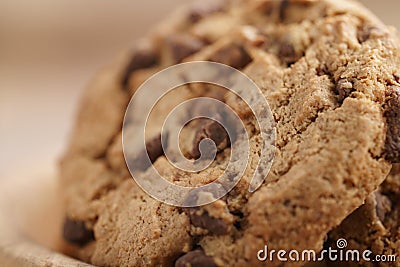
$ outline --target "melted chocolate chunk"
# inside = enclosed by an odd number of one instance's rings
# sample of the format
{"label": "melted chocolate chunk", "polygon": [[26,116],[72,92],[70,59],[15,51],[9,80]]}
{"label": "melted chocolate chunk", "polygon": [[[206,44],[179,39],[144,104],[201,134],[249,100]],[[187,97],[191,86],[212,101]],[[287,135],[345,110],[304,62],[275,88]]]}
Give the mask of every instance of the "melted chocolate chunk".
{"label": "melted chocolate chunk", "polygon": [[286,10],[288,7],[290,3],[289,0],[282,0],[279,7],[279,17],[281,21],[284,21],[286,17]]}
{"label": "melted chocolate chunk", "polygon": [[167,40],[167,45],[169,46],[174,62],[178,63],[183,61],[182,60],[199,51],[204,47],[205,43],[205,42],[193,36],[186,34],[178,34],[170,36]]}
{"label": "melted chocolate chunk", "polygon": [[400,164],[394,164],[391,171],[391,174],[396,175],[396,174],[400,174]]}
{"label": "melted chocolate chunk", "polygon": [[377,37],[381,37],[385,35],[386,33],[384,29],[374,26],[366,24],[365,24],[358,28],[357,36],[358,42],[361,44],[372,38]]}
{"label": "melted chocolate chunk", "polygon": [[[164,154],[163,145],[162,147],[161,139],[161,135],[158,135],[146,143],[146,151],[141,151],[137,154],[138,155],[133,157],[132,162],[132,167],[137,169],[138,170],[143,171],[150,167],[152,165],[148,162],[147,157],[148,157],[153,164],[158,158]],[[164,144],[164,147],[166,147],[166,144]],[[167,138],[163,139],[166,140]]]}
{"label": "melted chocolate chunk", "polygon": [[274,10],[274,7],[273,2],[268,1],[264,1],[259,4],[258,8],[257,8],[260,13],[268,17],[272,15]]}
{"label": "melted chocolate chunk", "polygon": [[385,158],[389,161],[393,163],[400,163],[400,87],[396,86],[391,86],[387,94],[386,98],[386,102],[384,108],[384,117],[386,118],[387,128],[385,148]]}
{"label": "melted chocolate chunk", "polygon": [[191,23],[195,23],[199,21],[203,18],[207,16],[224,10],[225,1],[223,0],[209,0],[207,1],[203,0],[195,3],[192,7],[188,15],[188,19]]}
{"label": "melted chocolate chunk", "polygon": [[94,236],[93,230],[87,228],[85,224],[85,222],[73,220],[67,217],[64,222],[63,231],[63,236],[65,240],[71,243],[76,244],[82,246],[95,239]]}
{"label": "melted chocolate chunk", "polygon": [[399,74],[395,74],[393,75],[396,82],[399,83],[400,83],[400,75]]}
{"label": "melted chocolate chunk", "polygon": [[[290,0],[281,0],[279,7],[279,18],[281,22],[285,22],[285,20],[291,16],[289,15],[288,17],[288,9],[291,7],[298,7],[302,8],[309,7],[315,3],[314,1],[306,0],[294,0],[296,1]],[[300,10],[295,10],[298,12],[303,12]]]}
{"label": "melted chocolate chunk", "polygon": [[317,67],[316,72],[317,70],[317,75],[319,76],[328,75],[330,74],[328,69],[326,65],[322,65],[322,66]]}
{"label": "melted chocolate chunk", "polygon": [[372,29],[371,27],[367,25],[363,25],[361,28],[361,29],[358,30],[357,35],[358,42],[361,44],[368,40],[369,39],[371,35],[371,31]]}
{"label": "melted chocolate chunk", "polygon": [[244,48],[238,45],[233,44],[228,46],[227,46],[220,49],[210,58],[210,60],[216,62],[231,66],[232,67],[237,69],[241,69],[248,65],[252,60],[250,56],[245,50]]}
{"label": "melted chocolate chunk", "polygon": [[222,126],[218,122],[212,121],[204,124],[200,125],[196,132],[193,142],[193,149],[189,153],[192,158],[196,159],[200,158],[201,154],[199,149],[200,143],[203,139],[208,138],[214,141],[218,151],[220,151],[224,149],[230,145],[229,137],[228,134]]}
{"label": "melted chocolate chunk", "polygon": [[281,60],[289,65],[293,64],[294,63],[298,60],[298,57],[296,53],[295,49],[293,45],[287,42],[285,42],[280,45],[279,50],[278,56]]}
{"label": "melted chocolate chunk", "polygon": [[211,217],[208,212],[199,208],[189,208],[185,210],[188,214],[192,225],[205,229],[216,235],[222,235],[227,234],[228,230],[228,226],[224,220],[220,219]]}
{"label": "melted chocolate chunk", "polygon": [[148,47],[144,48],[142,48],[135,51],[132,56],[131,60],[127,66],[121,82],[123,87],[126,88],[128,85],[130,75],[135,71],[140,69],[149,68],[157,64],[159,60],[156,51]]}
{"label": "melted chocolate chunk", "polygon": [[344,100],[354,91],[353,84],[347,79],[340,79],[337,83],[335,89],[339,97],[338,99],[339,103],[343,103]]}
{"label": "melted chocolate chunk", "polygon": [[391,209],[391,203],[389,199],[385,196],[379,193],[380,192],[375,192],[374,195],[375,195],[376,203],[376,213],[378,217],[381,222],[384,222],[385,218],[385,216]]}
{"label": "melted chocolate chunk", "polygon": [[158,158],[164,154],[163,147],[161,141],[161,135],[158,136],[152,139],[148,142],[146,143],[146,147],[148,155],[152,163]]}
{"label": "melted chocolate chunk", "polygon": [[206,255],[205,255],[204,251],[200,250],[194,250],[182,256],[176,261],[175,266],[176,267],[217,267],[217,266],[213,260],[213,258]]}

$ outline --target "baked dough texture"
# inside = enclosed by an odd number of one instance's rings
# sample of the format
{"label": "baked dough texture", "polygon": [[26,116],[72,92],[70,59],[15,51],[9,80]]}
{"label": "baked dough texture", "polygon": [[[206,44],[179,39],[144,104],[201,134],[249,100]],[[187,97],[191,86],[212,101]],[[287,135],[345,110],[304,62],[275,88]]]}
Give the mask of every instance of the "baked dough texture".
{"label": "baked dough texture", "polygon": [[[110,65],[99,72],[89,85],[82,99],[69,145],[61,161],[60,170],[66,210],[66,219],[63,232],[65,240],[75,245],[74,256],[98,266],[272,266],[301,266],[306,262],[260,262],[256,253],[265,246],[277,250],[320,250],[340,237],[348,237],[354,247],[373,247],[375,253],[389,252],[399,255],[399,236],[398,213],[399,183],[396,171],[386,180],[393,163],[400,162],[400,66],[399,43],[396,32],[382,23],[369,11],[355,1],[337,0],[305,1],[231,0],[227,1],[201,1],[179,10],[135,45],[134,49],[123,53]],[[127,169],[122,149],[122,124],[129,100],[141,84],[155,73],[175,64],[189,61],[214,61],[239,69],[256,83],[269,103],[276,125],[276,153],[271,169],[262,186],[252,194],[247,189],[259,158],[261,139],[259,130],[251,112],[237,96],[207,85],[185,86],[159,103],[149,121],[148,153],[155,167],[169,180],[180,185],[195,187],[210,183],[219,177],[230,160],[230,142],[221,128],[207,120],[192,121],[182,131],[182,150],[188,158],[197,158],[200,139],[210,138],[217,143],[218,155],[208,169],[195,173],[185,173],[175,169],[168,161],[160,148],[159,126],[165,115],[179,102],[201,96],[213,97],[224,102],[237,112],[249,131],[250,160],[244,175],[236,187],[224,197],[208,205],[194,208],[180,208],[161,203],[148,195],[135,183]]]}

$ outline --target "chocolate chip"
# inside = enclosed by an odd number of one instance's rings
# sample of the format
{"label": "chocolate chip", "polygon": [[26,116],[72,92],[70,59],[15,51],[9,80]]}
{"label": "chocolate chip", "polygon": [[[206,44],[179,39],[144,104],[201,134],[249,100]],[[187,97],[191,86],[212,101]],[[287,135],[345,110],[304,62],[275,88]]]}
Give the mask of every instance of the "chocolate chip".
{"label": "chocolate chip", "polygon": [[93,230],[87,228],[85,224],[85,222],[73,220],[67,217],[64,222],[63,231],[63,236],[65,240],[71,243],[83,246],[84,245],[89,242],[94,240],[94,235]]}
{"label": "chocolate chip", "polygon": [[400,83],[400,75],[399,74],[395,74],[393,75],[396,82],[399,83]]}
{"label": "chocolate chip", "polygon": [[298,59],[299,58],[296,53],[294,46],[288,42],[283,42],[280,46],[278,54],[278,56],[281,60],[289,65],[290,65],[296,62]]}
{"label": "chocolate chip", "polygon": [[200,194],[209,194],[210,198],[214,199],[218,196],[226,194],[226,191],[221,184],[215,182],[209,185],[212,186],[206,191],[201,187],[196,188],[192,189],[186,198],[184,205],[187,206],[191,206],[188,208],[183,208],[184,211],[189,217],[192,225],[202,228],[207,230],[213,234],[218,235],[225,235],[228,231],[228,226],[224,220],[212,217],[211,217],[207,211],[198,207],[197,201],[198,201]]}
{"label": "chocolate chip", "polygon": [[289,0],[282,0],[279,7],[279,17],[281,21],[284,21],[286,17],[286,10],[288,7],[290,3],[289,4]]}
{"label": "chocolate chip", "polygon": [[261,2],[260,2],[257,8],[258,12],[259,12],[264,15],[268,17],[271,16],[274,10],[274,6],[272,1],[263,1]]}
{"label": "chocolate chip", "polygon": [[384,29],[374,26],[366,24],[363,24],[358,30],[357,34],[357,38],[360,44],[361,44],[370,39],[373,37],[383,37],[386,33]]}
{"label": "chocolate chip", "polygon": [[386,213],[388,213],[391,209],[391,203],[389,199],[385,196],[379,193],[380,192],[375,192],[374,195],[375,195],[376,203],[376,211],[377,215],[381,222],[384,222]]}
{"label": "chocolate chip", "polygon": [[400,163],[400,87],[396,86],[391,86],[388,91],[386,98],[386,102],[384,106],[384,117],[386,118],[387,128],[385,147],[385,158],[389,161],[393,163]]}
{"label": "chocolate chip", "polygon": [[232,67],[237,69],[241,69],[248,65],[252,60],[248,53],[246,52],[244,48],[238,45],[232,44],[230,45],[222,48],[216,51],[214,55],[210,58],[210,60],[216,62],[231,66]]}
{"label": "chocolate chip", "polygon": [[198,208],[189,208],[185,210],[188,214],[192,225],[205,229],[216,235],[222,235],[226,234],[228,230],[228,226],[224,220],[220,219],[211,217],[208,212],[202,209]]}
{"label": "chocolate chip", "polygon": [[[130,167],[134,168],[138,170],[143,171],[150,167],[151,165],[148,160],[149,158],[151,163],[154,163],[158,158],[164,154],[163,146],[161,142],[161,135],[158,135],[152,139],[147,142],[146,143],[146,151],[140,151],[137,155],[128,160],[130,161],[132,165]],[[166,148],[166,144],[164,144],[164,148]],[[162,139],[167,141],[167,138]]]}
{"label": "chocolate chip", "polygon": [[392,175],[400,174],[400,164],[393,164],[393,166],[391,172]]}
{"label": "chocolate chip", "polygon": [[148,155],[152,163],[158,158],[164,154],[163,147],[161,141],[161,135],[158,136],[152,139],[148,142],[146,143],[146,147]]}
{"label": "chocolate chip", "polygon": [[361,44],[368,40],[370,38],[371,34],[371,30],[372,30],[371,26],[367,25],[364,25],[358,30],[357,34],[357,38],[359,43]]}
{"label": "chocolate chip", "polygon": [[317,72],[317,74],[318,76],[329,75],[329,71],[326,65],[321,65],[323,66],[318,66],[316,70]]}
{"label": "chocolate chip", "polygon": [[213,258],[206,255],[205,255],[204,251],[200,250],[194,250],[180,257],[175,263],[175,267],[217,267],[217,266],[213,260]]}
{"label": "chocolate chip", "polygon": [[135,71],[140,69],[149,68],[157,64],[159,60],[157,54],[152,48],[148,47],[141,47],[143,48],[138,48],[133,54],[131,58],[131,60],[127,66],[121,82],[123,87],[126,88],[128,85],[130,75]]}
{"label": "chocolate chip", "polygon": [[212,14],[223,11],[225,5],[225,1],[221,0],[211,0],[205,1],[207,0],[201,0],[203,1],[198,1],[194,4],[193,5],[190,11],[188,16],[188,20],[192,23],[195,23],[199,21],[205,17]]}
{"label": "chocolate chip", "polygon": [[217,144],[217,146],[221,145],[222,143],[224,146],[224,148],[228,145],[229,139],[227,132],[225,130],[219,123],[215,122],[211,122],[204,127],[204,133]]}
{"label": "chocolate chip", "polygon": [[[306,9],[310,8],[314,5],[319,4],[324,1],[297,0],[281,0],[278,12],[280,21],[286,23],[284,22],[288,22],[292,23],[295,21],[290,21],[293,17],[297,17],[290,14],[308,14],[308,16],[306,15],[301,16],[301,19],[296,19],[296,23],[306,19],[310,19],[309,14],[313,13]],[[325,16],[325,12],[323,10],[319,10],[321,11],[316,14],[321,17]]]}
{"label": "chocolate chip", "polygon": [[195,37],[188,34],[178,34],[168,37],[166,41],[169,48],[171,52],[174,62],[177,63],[182,62],[182,60],[195,53],[199,51],[205,44],[205,42],[200,39]]}
{"label": "chocolate chip", "polygon": [[218,122],[212,121],[208,121],[205,123],[201,123],[196,131],[193,141],[193,149],[189,153],[191,158],[196,159],[200,158],[201,154],[199,149],[200,143],[203,139],[207,138],[212,139],[216,146],[218,151],[220,151],[224,149],[230,145],[229,137],[228,134],[222,126]]}
{"label": "chocolate chip", "polygon": [[349,80],[344,78],[345,79],[340,79],[337,83],[335,89],[339,97],[338,99],[339,103],[343,103],[344,99],[348,97],[354,90],[353,85]]}

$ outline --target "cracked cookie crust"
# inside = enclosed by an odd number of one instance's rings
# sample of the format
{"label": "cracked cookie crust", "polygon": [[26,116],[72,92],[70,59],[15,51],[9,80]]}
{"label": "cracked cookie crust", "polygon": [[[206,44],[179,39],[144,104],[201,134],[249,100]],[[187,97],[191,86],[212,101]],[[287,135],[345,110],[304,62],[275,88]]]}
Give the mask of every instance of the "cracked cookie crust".
{"label": "cracked cookie crust", "polygon": [[[361,5],[353,1],[337,0],[308,1],[304,0],[260,1],[204,1],[179,11],[138,44],[134,50],[123,54],[114,63],[100,72],[88,87],[82,101],[69,146],[61,162],[61,173],[66,205],[65,239],[76,245],[75,256],[100,266],[262,266],[266,264],[257,260],[257,252],[266,245],[275,250],[308,249],[321,250],[327,234],[364,203],[385,179],[393,163],[399,162],[399,97],[400,57],[397,36]],[[192,123],[185,128],[182,146],[190,159],[198,156],[197,145],[202,138],[211,138],[219,144],[217,157],[209,168],[199,173],[181,173],[170,165],[160,149],[160,124],[165,116],[179,102],[205,95],[224,101],[236,111],[249,131],[251,151],[250,162],[241,181],[229,194],[209,205],[191,209],[184,209],[159,203],[143,192],[132,180],[126,167],[122,151],[121,129],[125,110],[131,96],[144,81],[156,72],[174,64],[197,60],[209,60],[229,65],[242,71],[258,85],[270,105],[276,123],[277,139],[275,160],[263,186],[253,194],[248,192],[249,183],[258,161],[261,141],[257,126],[249,108],[233,94],[227,94],[209,86],[186,86],[161,101],[149,123],[147,150],[156,168],[171,181],[184,186],[201,186],[217,179],[229,161],[230,142],[219,128],[206,120]],[[304,264],[273,262],[271,266]],[[136,138],[132,119],[132,141]],[[147,166],[142,166],[144,174]]]}

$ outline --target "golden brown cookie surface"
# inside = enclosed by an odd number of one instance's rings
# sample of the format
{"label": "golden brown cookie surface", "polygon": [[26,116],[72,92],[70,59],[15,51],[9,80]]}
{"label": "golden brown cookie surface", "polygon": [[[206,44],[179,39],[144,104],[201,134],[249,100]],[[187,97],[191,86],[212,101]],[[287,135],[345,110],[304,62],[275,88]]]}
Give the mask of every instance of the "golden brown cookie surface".
{"label": "golden brown cookie surface", "polygon": [[[67,207],[66,239],[82,246],[78,253],[88,261],[101,266],[167,266],[191,264],[195,266],[256,266],[265,264],[257,260],[257,252],[266,245],[276,250],[283,249],[321,249],[327,233],[361,205],[368,196],[382,183],[390,169],[390,162],[399,162],[399,49],[396,37],[371,14],[358,4],[348,1],[327,1],[217,1],[180,12],[139,45],[132,55],[126,55],[96,77],[84,96],[70,146],[62,162],[61,171]],[[262,141],[254,121],[249,112],[235,96],[221,94],[210,88],[185,86],[175,95],[160,102],[150,123],[148,152],[154,164],[169,179],[181,185],[199,186],[215,180],[229,161],[229,143],[219,129],[207,121],[189,124],[182,145],[189,158],[196,158],[199,139],[210,138],[219,144],[219,152],[215,161],[208,169],[199,173],[182,175],[169,164],[160,149],[158,125],[177,103],[206,94],[224,101],[236,111],[250,130],[251,161],[242,180],[227,196],[207,206],[188,210],[169,206],[156,201],[146,194],[133,182],[126,167],[122,151],[121,131],[124,112],[131,96],[142,82],[161,69],[178,63],[193,60],[210,60],[226,64],[241,70],[257,84],[268,101],[275,119],[277,135],[275,160],[263,186],[252,195],[248,190]]]}

